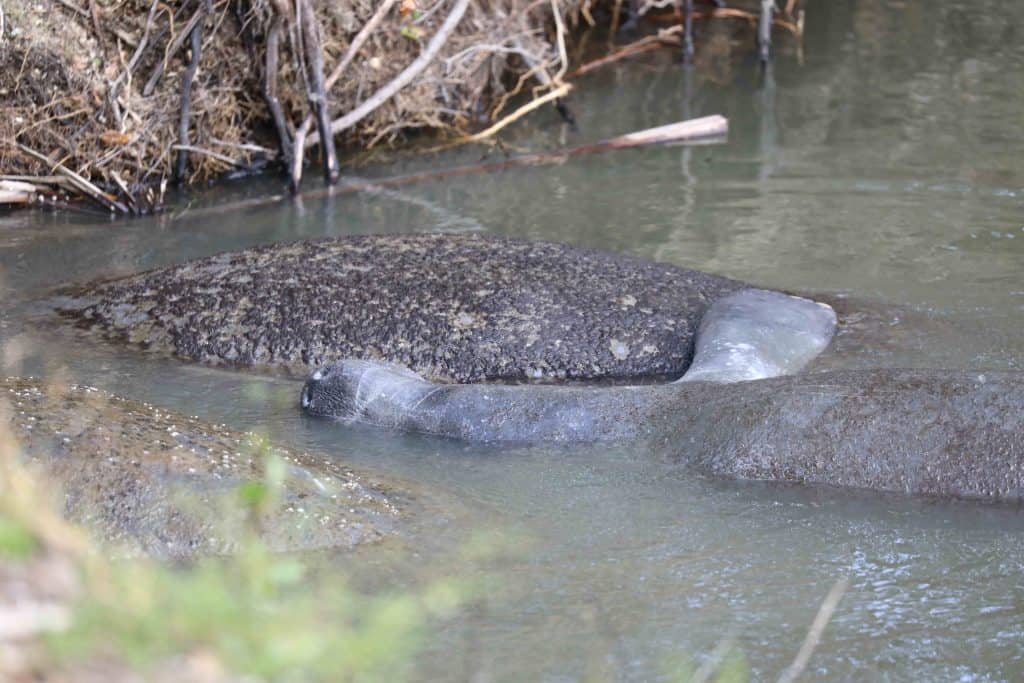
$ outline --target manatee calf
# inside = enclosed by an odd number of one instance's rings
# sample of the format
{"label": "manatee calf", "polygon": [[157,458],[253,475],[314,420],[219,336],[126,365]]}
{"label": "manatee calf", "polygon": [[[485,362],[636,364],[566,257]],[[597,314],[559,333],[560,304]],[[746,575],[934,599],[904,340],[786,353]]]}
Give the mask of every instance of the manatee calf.
{"label": "manatee calf", "polygon": [[399,362],[434,380],[465,382],[492,380],[581,380],[679,376],[691,362],[694,334],[706,308],[715,300],[744,288],[742,282],[636,258],[556,244],[471,235],[430,234],[343,237],[253,248],[108,281],[65,288],[55,303],[62,315],[103,338],[201,363],[281,369],[303,377],[316,367],[348,357]]}
{"label": "manatee calf", "polygon": [[[537,440],[586,441],[635,436],[638,426],[643,434],[643,416],[652,397],[660,394],[657,386],[593,388],[484,384],[458,385],[431,383],[402,365],[349,359],[315,371],[302,387],[301,406],[307,413],[386,427],[477,440],[533,441]],[[830,306],[773,291],[749,289],[715,301],[700,324],[694,360],[687,373],[673,384],[693,382],[732,382],[796,373],[827,347],[835,330],[836,318]]]}

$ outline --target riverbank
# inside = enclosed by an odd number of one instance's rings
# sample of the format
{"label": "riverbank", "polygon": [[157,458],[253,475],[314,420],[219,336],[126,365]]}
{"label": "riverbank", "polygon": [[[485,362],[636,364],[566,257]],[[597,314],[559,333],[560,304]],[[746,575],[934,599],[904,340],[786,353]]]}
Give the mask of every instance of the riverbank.
{"label": "riverbank", "polygon": [[[689,13],[690,20],[657,9],[655,3],[503,0],[483,6],[463,0],[428,5],[412,0],[361,1],[339,6],[252,0],[182,0],[168,4],[130,0],[116,6],[60,0],[43,3],[8,0],[0,33],[0,92],[7,102],[0,130],[1,203],[64,205],[70,198],[82,198],[112,213],[137,214],[160,210],[169,183],[193,185],[226,176],[270,170],[284,174],[296,189],[311,152],[329,182],[339,177],[339,151],[400,142],[413,131],[426,131],[453,139],[485,139],[519,114],[512,103],[551,104],[571,123],[574,115],[564,99],[572,77],[617,59],[664,46],[687,49],[686,28],[696,20],[719,16],[747,33],[752,49],[756,14],[736,8]],[[588,46],[588,29],[615,33],[620,24],[643,17],[652,21],[627,35],[625,48]],[[776,24],[794,31],[794,22],[784,18]],[[797,12],[791,1],[784,11]]]}

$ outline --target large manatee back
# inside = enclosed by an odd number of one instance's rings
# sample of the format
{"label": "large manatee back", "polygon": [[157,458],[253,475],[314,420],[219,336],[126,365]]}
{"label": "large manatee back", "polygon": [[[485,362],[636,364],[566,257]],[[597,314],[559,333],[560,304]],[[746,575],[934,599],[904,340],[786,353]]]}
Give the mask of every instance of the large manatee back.
{"label": "large manatee back", "polygon": [[624,256],[554,244],[487,237],[436,235],[355,236],[267,246],[229,253],[74,290],[61,311],[87,328],[140,347],[206,363],[285,368],[297,373],[343,358],[381,359],[400,363],[431,378],[461,382],[486,380],[643,378],[680,375],[690,364],[694,336],[705,308],[713,301],[745,287],[742,283],[696,271]]}

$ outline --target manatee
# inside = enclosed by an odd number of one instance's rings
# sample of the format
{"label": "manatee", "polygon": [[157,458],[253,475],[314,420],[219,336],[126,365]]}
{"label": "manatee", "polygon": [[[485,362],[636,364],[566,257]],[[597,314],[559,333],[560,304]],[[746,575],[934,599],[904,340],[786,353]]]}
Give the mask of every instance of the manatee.
{"label": "manatee", "polygon": [[315,371],[304,384],[299,403],[308,414],[474,441],[642,441],[709,474],[744,479],[820,484],[915,494],[1016,501],[1024,495],[1024,373],[870,369],[800,372],[827,348],[836,327],[836,316],[828,305],[776,292],[748,288],[713,302],[700,324],[693,363],[680,379],[661,385],[613,386],[448,385],[431,382],[401,365],[361,360],[341,361]]}
{"label": "manatee", "polygon": [[[459,385],[430,382],[404,366],[392,363],[358,360],[339,361],[312,373],[302,389],[300,404],[308,414],[404,430],[482,441],[585,441],[628,438],[647,433],[643,415],[650,409],[648,396],[659,395],[659,386],[622,386],[610,391],[603,388],[477,384]],[[702,321],[696,341],[696,355],[688,371],[672,385],[696,382],[735,382],[797,373],[826,348],[835,331],[836,319],[831,307],[803,298],[765,290],[749,289],[724,297],[712,305]]]}
{"label": "manatee", "polygon": [[285,474],[278,497],[254,519],[262,538],[272,550],[350,549],[395,535],[411,512],[410,495],[346,467],[336,459],[297,452],[278,446],[257,443],[248,435],[86,386],[51,386],[30,378],[4,378],[0,380],[0,420],[9,424],[26,460],[38,466],[61,489],[66,516],[89,526],[108,544],[129,551],[174,558],[232,551],[250,525],[238,491],[243,483],[263,481],[263,458],[273,454],[285,465]]}
{"label": "manatee", "polygon": [[677,377],[689,366],[698,325],[709,303],[747,287],[734,280],[647,260],[556,244],[471,235],[429,234],[342,237],[258,247],[121,278],[62,289],[55,303],[64,316],[104,338],[202,363],[283,370],[299,377],[334,360],[362,358],[397,362],[438,381],[596,380]]}
{"label": "manatee", "polygon": [[810,300],[679,267],[562,245],[477,236],[396,235],[337,238],[255,248],[59,292],[61,313],[99,336],[201,362],[309,373],[301,401],[309,413],[470,440],[503,441],[588,441],[632,439],[647,442],[716,475],[969,497],[1018,500],[1022,434],[1021,373],[881,368],[932,332],[906,316],[844,300],[827,299],[839,313]]}

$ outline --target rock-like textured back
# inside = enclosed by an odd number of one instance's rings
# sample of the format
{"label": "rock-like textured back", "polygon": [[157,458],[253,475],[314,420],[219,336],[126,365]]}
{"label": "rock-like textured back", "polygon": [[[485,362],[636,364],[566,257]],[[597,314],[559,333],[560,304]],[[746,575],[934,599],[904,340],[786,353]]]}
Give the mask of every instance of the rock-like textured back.
{"label": "rock-like textured back", "polygon": [[742,283],[709,274],[630,257],[550,243],[537,243],[490,237],[433,234],[344,237],[253,248],[75,289],[60,311],[85,327],[141,347],[205,363],[284,368],[296,374],[342,358],[382,359],[401,363],[433,379],[461,382],[486,380],[639,378],[680,375],[691,361],[694,335],[703,312],[712,301],[744,287]]}
{"label": "rock-like textured back", "polygon": [[331,457],[304,453],[252,440],[252,436],[92,388],[51,386],[28,378],[0,378],[0,431],[9,425],[26,458],[42,466],[51,482],[61,488],[66,514],[75,521],[88,524],[105,542],[165,558],[234,551],[252,525],[238,493],[242,483],[264,481],[263,457],[272,454],[282,461],[286,473],[277,496],[260,514],[258,527],[265,543],[275,551],[348,549],[395,535],[409,520],[412,496],[385,483],[356,473]]}

